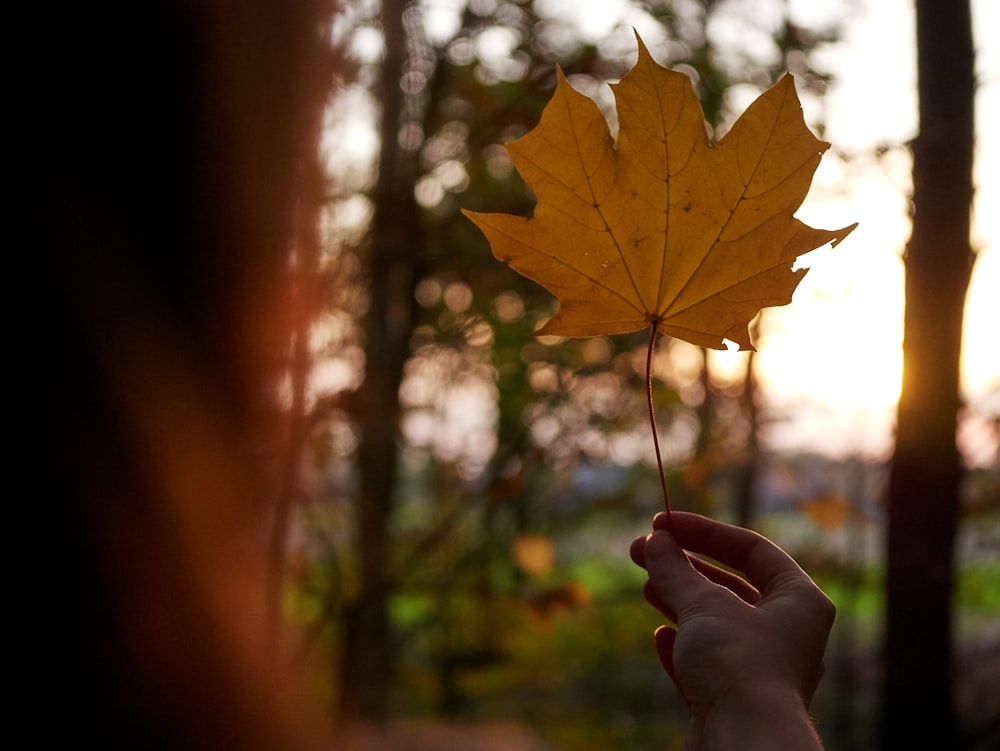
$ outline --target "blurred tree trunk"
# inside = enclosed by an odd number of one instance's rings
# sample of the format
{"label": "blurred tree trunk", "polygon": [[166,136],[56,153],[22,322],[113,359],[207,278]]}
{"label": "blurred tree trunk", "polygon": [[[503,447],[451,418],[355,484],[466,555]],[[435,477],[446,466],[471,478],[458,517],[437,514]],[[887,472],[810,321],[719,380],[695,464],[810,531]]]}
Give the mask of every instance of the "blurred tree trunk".
{"label": "blurred tree trunk", "polygon": [[405,0],[385,0],[381,11],[385,46],[379,90],[382,107],[379,173],[375,189],[368,264],[370,302],[364,321],[366,364],[356,417],[361,434],[358,449],[360,493],[356,511],[360,560],[358,597],[347,606],[340,678],[342,710],[347,716],[380,725],[388,719],[393,659],[388,607],[390,589],[388,527],[397,481],[397,458],[399,423],[399,390],[411,332],[416,249],[419,241],[418,214],[414,194],[414,155],[400,147],[399,132],[405,99],[400,84],[407,58],[407,37],[404,19]]}
{"label": "blurred tree trunk", "polygon": [[310,68],[307,82],[313,116],[307,142],[309,150],[304,150],[297,161],[295,215],[288,271],[290,275],[287,368],[291,403],[286,414],[269,550],[269,580],[267,584],[267,613],[268,629],[276,649],[281,648],[282,610],[287,574],[287,549],[292,513],[302,494],[301,466],[313,418],[307,407],[309,376],[314,365],[310,342],[313,327],[320,312],[321,294],[319,287],[320,248],[318,232],[321,211],[325,198],[325,175],[318,155],[324,112],[336,72],[336,62],[328,32],[320,36],[323,52]]}
{"label": "blurred tree trunk", "polygon": [[964,303],[971,269],[970,220],[972,200],[974,61],[969,0],[916,0],[920,131],[913,145],[913,227],[905,258],[904,376],[898,412],[896,447],[889,482],[886,660],[881,748],[961,748],[951,692],[951,601],[953,590],[953,550],[958,517],[962,466],[956,443],[956,418],[959,405],[959,363]]}
{"label": "blurred tree trunk", "polygon": [[[755,491],[760,460],[760,419],[757,401],[757,383],[754,371],[755,351],[751,350],[748,354],[747,364],[740,401],[748,423],[748,432],[744,455],[739,472],[736,490],[736,523],[740,526],[749,528],[756,512]],[[759,328],[759,318],[754,321],[751,336],[756,338]]]}

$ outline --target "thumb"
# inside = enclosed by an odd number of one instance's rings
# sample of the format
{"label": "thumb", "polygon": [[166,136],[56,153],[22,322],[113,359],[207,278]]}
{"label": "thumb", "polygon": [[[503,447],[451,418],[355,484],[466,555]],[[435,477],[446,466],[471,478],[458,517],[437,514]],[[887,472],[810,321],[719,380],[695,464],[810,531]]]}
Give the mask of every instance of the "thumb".
{"label": "thumb", "polygon": [[649,575],[648,587],[652,596],[679,617],[708,590],[715,589],[714,585],[693,567],[686,554],[666,530],[656,530],[646,540],[644,548],[644,562]]}

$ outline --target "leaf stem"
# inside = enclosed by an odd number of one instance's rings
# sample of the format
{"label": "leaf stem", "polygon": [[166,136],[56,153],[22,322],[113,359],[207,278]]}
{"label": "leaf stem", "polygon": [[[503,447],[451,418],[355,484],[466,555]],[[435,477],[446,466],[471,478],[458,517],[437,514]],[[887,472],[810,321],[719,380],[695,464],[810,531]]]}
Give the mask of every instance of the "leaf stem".
{"label": "leaf stem", "polygon": [[648,410],[653,439],[655,454],[667,517],[668,528],[671,509],[668,491],[661,455],[654,412],[652,372],[652,360],[657,332],[657,321],[653,320],[651,324],[649,341],[647,350],[646,365],[646,377]]}

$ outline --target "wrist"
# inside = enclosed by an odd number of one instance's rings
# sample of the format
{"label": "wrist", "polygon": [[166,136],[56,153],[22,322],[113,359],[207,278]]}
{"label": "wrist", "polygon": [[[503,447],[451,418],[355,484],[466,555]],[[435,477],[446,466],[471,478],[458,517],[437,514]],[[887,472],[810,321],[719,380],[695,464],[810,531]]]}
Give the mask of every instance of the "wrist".
{"label": "wrist", "polygon": [[802,696],[790,686],[777,683],[760,683],[733,688],[702,712],[695,712],[687,744],[688,751],[726,751],[737,748],[749,751],[781,749],[785,751],[820,751],[822,745],[815,731]]}

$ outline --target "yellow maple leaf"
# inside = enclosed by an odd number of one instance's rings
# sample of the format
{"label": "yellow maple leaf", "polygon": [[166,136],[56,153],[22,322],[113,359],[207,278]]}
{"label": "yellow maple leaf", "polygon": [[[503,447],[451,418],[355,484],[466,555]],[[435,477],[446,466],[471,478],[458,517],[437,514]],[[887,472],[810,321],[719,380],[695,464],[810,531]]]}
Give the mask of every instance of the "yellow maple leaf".
{"label": "yellow maple leaf", "polygon": [[725,349],[724,338],[752,349],[747,326],[761,308],[787,304],[806,269],[791,270],[796,258],[827,243],[838,244],[856,225],[837,230],[817,230],[794,218],[828,144],[815,138],[806,126],[790,74],[756,100],[715,147],[709,143],[702,109],[688,76],[656,65],[638,35],[639,57],[635,67],[614,88],[619,120],[617,146],[611,137],[606,120],[594,102],[573,89],[559,69],[557,87],[536,128],[507,147],[521,176],[534,191],[538,202],[531,218],[494,213],[464,212],[487,236],[495,256],[559,297],[561,309],[536,333],[577,337],[630,332],[655,325],[659,332],[715,349]]}

